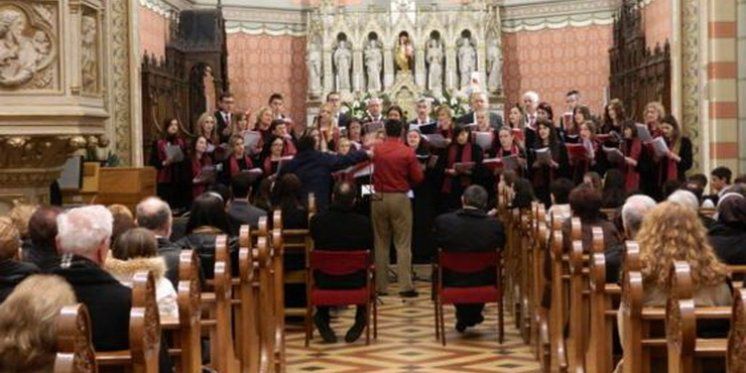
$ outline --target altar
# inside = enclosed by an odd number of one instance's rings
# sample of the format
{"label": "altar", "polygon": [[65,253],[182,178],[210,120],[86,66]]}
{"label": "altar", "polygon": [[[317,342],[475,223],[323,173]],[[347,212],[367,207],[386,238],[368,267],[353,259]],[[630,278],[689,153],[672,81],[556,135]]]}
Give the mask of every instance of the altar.
{"label": "altar", "polygon": [[384,97],[402,107],[408,117],[413,117],[416,100],[424,96],[439,100],[448,97],[464,96],[477,89],[489,93],[491,110],[502,112],[503,106],[501,24],[499,7],[486,0],[477,0],[466,3],[422,5],[413,0],[390,0],[387,5],[351,6],[336,6],[334,1],[323,0],[308,16],[306,60],[308,71],[308,123],[311,123],[326,95],[334,91],[340,92],[343,101],[352,101],[373,96]]}

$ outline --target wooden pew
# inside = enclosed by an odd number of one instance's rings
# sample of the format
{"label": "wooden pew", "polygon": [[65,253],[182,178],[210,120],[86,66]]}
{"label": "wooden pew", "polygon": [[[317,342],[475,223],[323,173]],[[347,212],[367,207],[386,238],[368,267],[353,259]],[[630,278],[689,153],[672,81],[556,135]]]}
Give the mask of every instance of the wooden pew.
{"label": "wooden pew", "polygon": [[[563,243],[563,235],[560,228],[562,223],[556,222],[558,228],[554,233],[553,237],[551,257],[552,263],[552,294],[550,321],[550,337],[554,342],[552,347],[553,351],[553,367],[556,366],[559,371],[563,372],[569,370],[569,357],[564,332],[565,325],[566,321],[569,316],[569,301],[568,297],[570,288],[569,258],[569,254],[564,252]],[[570,237],[572,241],[578,241],[581,237],[581,226],[578,218],[572,218],[571,223],[571,230]],[[554,362],[556,358],[556,365]]]}
{"label": "wooden pew", "polygon": [[606,283],[606,262],[604,253],[594,250],[591,259],[589,280],[590,284],[590,338],[586,358],[586,367],[589,372],[610,372],[614,366],[613,349],[613,332],[617,315],[619,298],[621,294],[621,287],[617,284]]}
{"label": "wooden pew", "polygon": [[87,309],[84,304],[80,303],[73,306],[66,306],[61,309],[56,321],[56,329],[57,337],[56,344],[57,352],[55,357],[53,369],[54,373],[94,373],[98,371],[93,344],[91,337],[91,322]]}
{"label": "wooden pew", "polygon": [[731,327],[728,339],[726,361],[729,372],[742,372],[746,371],[746,343],[743,342],[746,341],[746,289],[738,289],[734,291],[734,301],[732,310]]}
{"label": "wooden pew", "polygon": [[201,288],[198,275],[200,266],[198,257],[193,250],[185,250],[180,253],[179,262],[179,280],[177,292],[177,301],[179,309],[179,319],[162,319],[161,324],[163,329],[171,332],[173,336],[174,347],[169,348],[169,355],[180,358],[174,361],[177,371],[186,372],[197,371],[201,370],[201,346],[200,339],[201,333],[200,329],[201,311]]}
{"label": "wooden pew", "polygon": [[130,350],[103,352],[96,352],[96,361],[100,367],[119,366],[129,367],[133,372],[158,373],[159,354],[161,334],[160,322],[155,293],[155,283],[153,274],[148,271],[139,271],[133,276],[132,293],[132,308],[130,312],[129,338],[130,342]]}
{"label": "wooden pew", "polygon": [[[273,353],[275,363],[276,371],[284,371],[284,364],[285,342],[284,334],[285,328],[285,305],[284,286],[286,282],[284,267],[284,236],[281,211],[275,209],[273,217],[273,227],[271,241],[273,251],[272,260],[273,284],[274,289],[272,311],[274,312],[275,328],[274,336],[275,340]],[[302,277],[305,277],[305,271],[301,269]],[[300,283],[306,283],[302,279]]]}
{"label": "wooden pew", "polygon": [[212,313],[215,319],[215,326],[211,335],[212,360],[211,365],[220,372],[236,371],[240,365],[235,354],[232,330],[233,320],[233,311],[232,294],[233,286],[231,266],[228,244],[228,236],[219,234],[216,238],[215,264],[214,277],[212,281],[215,301]]}
{"label": "wooden pew", "polygon": [[731,319],[732,307],[695,307],[694,294],[694,287],[691,276],[691,269],[688,263],[684,261],[674,261],[669,277],[669,291],[666,308],[666,332],[668,359],[668,372],[675,373],[706,372],[709,368],[699,360],[703,358],[721,358],[725,360],[728,340],[724,338],[703,339],[697,337],[697,319],[713,320],[718,319]]}
{"label": "wooden pew", "polygon": [[260,332],[259,327],[260,323],[259,318],[262,311],[258,302],[259,296],[259,264],[256,258],[258,253],[252,242],[250,226],[242,226],[239,235],[239,264],[241,283],[239,289],[240,307],[236,333],[238,341],[238,352],[242,372],[250,372],[267,371],[270,363],[266,360],[261,361],[259,336]]}
{"label": "wooden pew", "polygon": [[531,344],[533,309],[534,305],[533,298],[533,287],[532,283],[533,271],[533,258],[532,251],[534,235],[532,227],[536,218],[533,214],[533,209],[522,209],[519,214],[518,228],[520,244],[518,253],[520,268],[519,290],[521,306],[521,326],[520,331],[525,344]]}
{"label": "wooden pew", "polygon": [[273,254],[270,246],[268,237],[259,237],[257,241],[257,260],[259,268],[259,306],[262,311],[259,318],[260,326],[260,356],[261,361],[266,361],[269,369],[273,371],[278,371],[282,364],[277,358],[275,346],[276,342],[277,324],[274,311],[275,281],[273,271]]}

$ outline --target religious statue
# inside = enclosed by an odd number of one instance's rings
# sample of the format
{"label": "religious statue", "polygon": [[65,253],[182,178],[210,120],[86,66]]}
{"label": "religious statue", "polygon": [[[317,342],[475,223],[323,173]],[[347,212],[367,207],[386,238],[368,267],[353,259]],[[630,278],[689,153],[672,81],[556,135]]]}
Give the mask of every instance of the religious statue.
{"label": "religious statue", "polygon": [[365,49],[364,55],[367,77],[367,92],[377,92],[381,90],[381,70],[383,59],[382,50],[375,39],[371,39]]}
{"label": "religious statue", "polygon": [[350,71],[351,69],[352,55],[346,40],[340,40],[337,48],[333,56],[336,68],[336,77],[338,90],[343,91],[350,91],[351,87]]}
{"label": "religious statue", "polygon": [[321,58],[321,52],[317,44],[315,43],[309,47],[307,59],[307,63],[309,76],[308,78],[309,90],[312,96],[318,96],[321,91],[321,79],[322,73]]}
{"label": "religious statue", "polygon": [[460,76],[460,85],[463,87],[469,83],[472,72],[474,72],[476,67],[476,51],[471,42],[469,37],[464,36],[461,40],[458,50],[458,64]]}
{"label": "religious statue", "polygon": [[413,60],[413,56],[414,52],[409,36],[406,32],[402,32],[399,36],[399,41],[396,48],[395,53],[395,62],[397,67],[400,72],[407,72],[407,73],[411,71],[411,64]]}
{"label": "religious statue", "polygon": [[15,86],[24,84],[33,78],[35,73],[48,65],[51,60],[49,57],[51,50],[49,38],[45,32],[35,29],[29,25],[29,19],[23,11],[14,7],[4,8],[0,15],[0,85]]}
{"label": "religious statue", "polygon": [[435,38],[431,38],[428,42],[426,52],[426,61],[428,65],[428,74],[427,87],[433,94],[438,94],[442,91],[443,59],[443,51],[439,40]]}
{"label": "religious statue", "polygon": [[499,46],[497,38],[491,38],[488,43],[486,54],[487,71],[488,75],[487,84],[488,90],[492,92],[499,91],[503,88],[501,83],[502,77],[502,59],[501,50]]}

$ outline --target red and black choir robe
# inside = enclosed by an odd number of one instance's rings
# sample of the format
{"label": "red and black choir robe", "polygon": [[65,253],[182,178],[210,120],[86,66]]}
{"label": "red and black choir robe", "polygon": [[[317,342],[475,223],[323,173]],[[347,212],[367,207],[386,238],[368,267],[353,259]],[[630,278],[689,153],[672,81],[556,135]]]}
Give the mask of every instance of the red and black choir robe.
{"label": "red and black choir robe", "polygon": [[552,160],[558,164],[556,168],[546,164],[536,164],[537,157],[535,151],[546,147],[537,141],[532,150],[528,152],[528,170],[533,188],[536,196],[539,199],[547,206],[551,206],[550,193],[549,186],[556,178],[567,177],[568,173],[568,157],[566,148],[563,143],[559,142],[553,146],[549,146],[551,153]]}
{"label": "red and black choir robe", "polygon": [[221,180],[222,180],[224,184],[229,185],[231,181],[232,177],[240,173],[240,172],[249,170],[254,168],[253,162],[250,157],[246,154],[242,157],[237,157],[233,153],[225,162],[224,160]]}
{"label": "red and black choir robe", "polygon": [[458,209],[461,205],[460,200],[464,190],[469,186],[473,184],[475,179],[478,178],[483,159],[483,153],[481,147],[470,142],[463,145],[458,144],[455,141],[446,148],[445,155],[442,159],[442,170],[453,169],[456,163],[466,164],[473,163],[470,171],[466,171],[453,176],[448,174],[444,174],[443,181],[441,188],[441,193],[445,196],[444,200],[446,204],[445,209],[448,210]]}
{"label": "red and black choir robe", "polygon": [[[637,165],[630,165],[625,161],[619,166],[625,177],[625,191],[629,192],[636,191],[639,189],[640,176]],[[632,139],[626,139],[622,144],[620,149],[625,157],[634,159],[639,166],[643,147],[640,139],[636,137]]]}
{"label": "red and black choir robe", "polygon": [[[210,181],[211,180],[199,180],[203,178],[203,172],[204,168],[210,166],[214,166],[211,158],[206,152],[201,158],[191,157],[191,165],[192,187],[192,198],[196,198],[200,195],[205,192]],[[200,182],[195,182],[196,179]]]}

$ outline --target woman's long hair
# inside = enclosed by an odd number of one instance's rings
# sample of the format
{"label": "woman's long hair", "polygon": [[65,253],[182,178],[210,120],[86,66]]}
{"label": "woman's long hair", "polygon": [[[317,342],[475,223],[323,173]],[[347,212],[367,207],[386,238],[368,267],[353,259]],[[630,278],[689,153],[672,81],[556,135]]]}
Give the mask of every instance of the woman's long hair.
{"label": "woman's long hair", "polygon": [[640,248],[640,258],[642,265],[642,273],[645,284],[663,288],[667,286],[670,269],[673,262],[677,260],[686,261],[691,267],[693,285],[697,288],[721,284],[726,279],[727,269],[717,258],[707,239],[707,233],[695,211],[680,204],[672,202],[663,202],[657,206],[646,215],[637,237]]}
{"label": "woman's long hair", "polygon": [[193,203],[192,207],[186,228],[186,233],[189,234],[199,227],[211,227],[216,228],[225,233],[230,232],[230,227],[228,217],[224,207],[223,201],[213,192],[208,192],[197,197]]}

